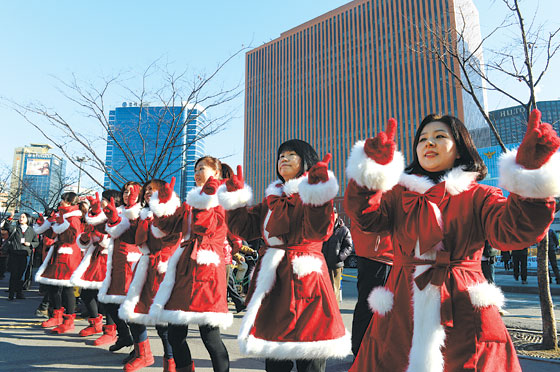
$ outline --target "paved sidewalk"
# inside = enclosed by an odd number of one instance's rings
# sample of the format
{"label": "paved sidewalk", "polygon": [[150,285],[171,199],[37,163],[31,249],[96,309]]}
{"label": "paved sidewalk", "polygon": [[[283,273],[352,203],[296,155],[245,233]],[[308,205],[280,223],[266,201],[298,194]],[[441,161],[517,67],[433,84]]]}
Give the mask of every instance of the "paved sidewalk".
{"label": "paved sidewalk", "polygon": [[[495,281],[498,286],[502,288],[503,291],[517,293],[528,293],[537,294],[539,293],[537,276],[536,275],[536,271],[529,271],[528,273],[527,284],[522,284],[521,279],[517,280],[514,279],[512,270],[506,271],[502,269],[497,269],[495,273]],[[554,278],[550,285],[551,295],[560,295],[560,285],[556,284]]]}

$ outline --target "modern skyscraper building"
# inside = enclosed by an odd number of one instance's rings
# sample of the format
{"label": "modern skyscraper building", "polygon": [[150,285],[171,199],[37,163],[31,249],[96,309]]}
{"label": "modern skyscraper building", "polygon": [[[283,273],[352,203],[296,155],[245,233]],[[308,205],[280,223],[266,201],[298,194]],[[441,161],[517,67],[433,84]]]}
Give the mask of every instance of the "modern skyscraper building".
{"label": "modern skyscraper building", "polygon": [[[276,150],[283,141],[296,138],[309,142],[321,156],[328,152],[333,154],[332,169],[339,178],[342,194],[346,181],[344,170],[349,151],[355,142],[374,135],[385,127],[386,122],[391,116],[398,119],[397,140],[399,149],[405,154],[407,161],[411,159],[414,133],[422,118],[429,113],[447,113],[460,117],[470,129],[483,128],[482,116],[475,111],[470,96],[465,95],[441,63],[437,62],[432,56],[416,52],[415,46],[431,35],[423,25],[430,23],[441,27],[442,32],[455,29],[466,19],[469,31],[464,48],[475,45],[480,36],[477,11],[471,0],[356,0],[283,33],[278,38],[248,52],[246,56],[245,138],[244,168],[247,182],[254,187],[256,200],[260,200],[268,183],[276,178]],[[449,64],[460,77],[459,67],[449,60]]]}
{"label": "modern skyscraper building", "polygon": [[31,146],[19,147],[14,150],[14,154],[10,187],[10,191],[11,195],[17,195],[17,200],[14,209],[20,212],[25,212],[36,215],[44,212],[46,208],[54,206],[59,200],[61,194],[65,191],[66,163],[63,159],[56,155],[49,152],[51,146],[47,144],[29,144]]}
{"label": "modern skyscraper building", "polygon": [[108,170],[104,179],[104,187],[120,189],[126,181],[136,181],[142,183],[153,178],[159,178],[169,182],[172,177],[176,178],[175,191],[183,201],[189,189],[194,187],[194,163],[196,159],[204,154],[204,139],[200,138],[205,120],[202,106],[139,106],[132,103],[123,103],[122,107],[118,107],[109,112],[109,123],[113,136],[108,136],[105,162]]}

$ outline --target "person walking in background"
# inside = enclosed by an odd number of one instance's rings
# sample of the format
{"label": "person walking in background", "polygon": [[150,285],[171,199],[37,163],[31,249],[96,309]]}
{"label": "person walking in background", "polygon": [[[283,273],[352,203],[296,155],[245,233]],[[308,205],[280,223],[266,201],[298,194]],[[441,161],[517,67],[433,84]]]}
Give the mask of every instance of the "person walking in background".
{"label": "person walking in background", "polygon": [[527,277],[528,253],[528,248],[524,248],[524,249],[512,252],[513,270],[513,275],[515,280],[518,281],[521,275],[522,284],[528,284]]}
{"label": "person walking in background", "polygon": [[295,361],[298,371],[315,372],[325,371],[327,358],[343,358],[350,353],[350,336],[345,328],[329,277],[325,260],[321,251],[323,242],[331,236],[334,224],[333,199],[338,191],[338,184],[332,172],[328,171],[329,153],[321,162],[313,148],[306,142],[296,139],[283,142],[278,149],[275,166],[279,179],[266,188],[266,197],[255,206],[248,206],[253,193],[245,183],[240,165],[236,174],[226,181],[226,187],[218,193],[220,204],[225,208],[228,228],[234,234],[248,241],[263,237],[267,247],[259,261],[249,288],[246,311],[238,336],[241,352],[246,355],[265,357],[265,371],[272,372],[291,371]]}
{"label": "person walking in background", "polygon": [[329,272],[329,274],[336,298],[339,303],[342,301],[341,286],[342,273],[344,266],[344,262],[348,256],[352,253],[353,247],[352,237],[350,231],[345,225],[343,221],[339,216],[336,208],[333,208],[335,219],[335,224],[333,229],[333,233],[327,241],[323,242],[322,250]]}
{"label": "person walking in background", "polygon": [[[555,232],[551,229],[549,229],[548,236],[548,256],[549,262],[554,274],[556,280],[556,284],[560,284],[560,273],[558,267],[556,254],[556,250],[559,244],[558,238]],[[552,283],[552,276],[550,276],[550,280]]]}
{"label": "person walking in background", "polygon": [[484,248],[481,260],[481,265],[482,271],[485,277],[489,283],[493,284],[495,281],[494,269],[494,265],[496,261],[496,256],[498,255],[499,251],[491,246],[487,240],[485,240]]}
{"label": "person walking in background", "polygon": [[501,254],[501,258],[504,265],[504,269],[507,271],[511,268],[512,264],[511,263],[511,252],[509,251],[502,251]]}
{"label": "person walking in background", "polygon": [[10,244],[8,250],[8,271],[10,272],[9,291],[9,300],[13,300],[14,296],[18,299],[24,299],[23,288],[23,282],[25,273],[33,250],[39,245],[39,241],[37,235],[32,226],[29,226],[30,218],[27,213],[21,213],[16,226],[10,224],[4,225],[8,228]]}

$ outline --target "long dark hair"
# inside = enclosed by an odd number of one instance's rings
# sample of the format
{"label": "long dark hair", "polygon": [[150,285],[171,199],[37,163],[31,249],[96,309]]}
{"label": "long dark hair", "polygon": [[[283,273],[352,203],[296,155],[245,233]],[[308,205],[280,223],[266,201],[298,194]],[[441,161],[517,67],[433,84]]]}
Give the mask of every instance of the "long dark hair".
{"label": "long dark hair", "polygon": [[66,202],[72,205],[76,205],[78,203],[79,199],[76,193],[72,192],[66,192],[61,195],[61,200]]}
{"label": "long dark hair", "polygon": [[232,177],[233,173],[232,168],[227,164],[222,162],[217,158],[207,155],[206,155],[196,160],[195,164],[195,168],[201,162],[209,166],[220,174],[220,179],[227,179]]}
{"label": "long dark hair", "polygon": [[297,139],[293,139],[285,142],[280,145],[277,152],[276,169],[277,175],[282,182],[285,182],[284,178],[283,178],[278,171],[278,161],[282,153],[286,151],[294,151],[302,160],[302,168],[295,178],[299,177],[307,171],[320,160],[316,152],[310,144],[304,141]]}
{"label": "long dark hair", "polygon": [[154,191],[158,191],[158,192],[164,187],[166,183],[164,180],[158,179],[150,179],[152,180],[147,181],[142,187],[139,197],[139,201],[143,207],[144,205],[145,207],[145,202],[144,197],[146,190],[149,185],[152,185],[152,190]]}
{"label": "long dark hair", "polygon": [[107,189],[109,190],[104,190],[102,193],[102,199],[108,200],[109,202],[112,197],[114,200],[116,208],[122,205],[123,205],[122,194],[120,191],[112,189]]}
{"label": "long dark hair", "polygon": [[418,145],[420,136],[424,127],[428,124],[437,121],[442,122],[449,126],[452,135],[455,142],[459,158],[455,160],[454,167],[462,166],[463,171],[478,172],[477,180],[481,180],[485,178],[487,173],[487,168],[477,151],[471,136],[462,121],[455,117],[450,115],[444,115],[430,114],[423,119],[416,132],[412,149],[413,159],[411,163],[406,167],[405,172],[409,174],[414,174],[425,175],[429,177],[433,175],[433,172],[429,172],[423,169],[419,162],[416,149]]}

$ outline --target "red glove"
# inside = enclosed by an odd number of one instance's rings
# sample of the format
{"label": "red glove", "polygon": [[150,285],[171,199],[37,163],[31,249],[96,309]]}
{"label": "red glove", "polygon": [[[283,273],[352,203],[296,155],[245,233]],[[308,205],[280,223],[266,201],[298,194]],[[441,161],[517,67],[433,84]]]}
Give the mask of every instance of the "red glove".
{"label": "red glove", "polygon": [[218,187],[220,186],[220,182],[217,180],[212,176],[210,176],[205,183],[202,188],[201,193],[204,193],[208,195],[214,195],[217,191]]}
{"label": "red glove", "polygon": [[43,225],[45,221],[44,217],[42,213],[39,213],[39,217],[37,218],[37,222],[39,225]]}
{"label": "red glove", "polygon": [[118,221],[119,215],[118,217],[118,212],[115,205],[115,202],[113,197],[112,196],[110,201],[103,210],[108,219],[109,224],[114,224]]}
{"label": "red glove", "polygon": [[544,165],[560,147],[560,139],[550,124],[541,122],[541,112],[535,108],[531,113],[528,121],[526,133],[518,149],[516,160],[517,163],[527,169],[537,169]]}
{"label": "red glove", "polygon": [[95,194],[95,198],[91,196],[87,196],[87,199],[90,203],[91,213],[92,211],[93,215],[97,215],[102,212],[101,205],[101,204],[98,191]]}
{"label": "red glove", "polygon": [[368,157],[380,164],[385,165],[392,161],[396,148],[396,144],[394,139],[397,124],[396,119],[392,118],[388,120],[386,132],[380,132],[376,137],[367,139],[364,146],[364,150]]}
{"label": "red glove", "polygon": [[138,199],[141,188],[140,185],[134,184],[129,188],[129,194],[127,206],[128,208],[132,207],[138,203]]}
{"label": "red glove", "polygon": [[80,236],[80,242],[84,245],[86,245],[91,239],[92,233],[94,229],[94,228],[92,225],[88,224],[86,224],[83,232]]}
{"label": "red glove", "polygon": [[55,211],[52,211],[50,216],[47,219],[48,221],[52,223],[56,221],[56,215],[57,215]]}
{"label": "red glove", "polygon": [[158,195],[160,204],[161,203],[165,203],[170,200],[173,194],[175,182],[175,177],[172,177],[171,181],[170,183],[166,183],[163,188],[160,189]]}
{"label": "red glove", "polygon": [[232,192],[243,188],[244,186],[244,180],[241,165],[237,165],[237,175],[233,174],[231,178],[229,178],[226,182],[226,188],[228,192]]}
{"label": "red glove", "polygon": [[328,164],[333,156],[328,152],[324,157],[322,161],[312,166],[308,173],[308,184],[317,184],[321,182],[324,182],[328,181]]}

